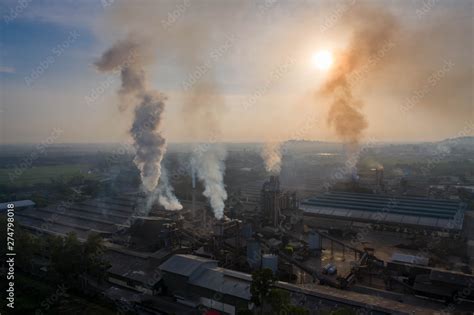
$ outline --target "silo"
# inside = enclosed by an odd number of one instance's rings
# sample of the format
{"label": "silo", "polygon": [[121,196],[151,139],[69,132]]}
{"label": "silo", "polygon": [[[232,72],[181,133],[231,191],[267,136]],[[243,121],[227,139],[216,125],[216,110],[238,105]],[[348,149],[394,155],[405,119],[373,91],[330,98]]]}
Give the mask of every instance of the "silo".
{"label": "silo", "polygon": [[267,268],[272,270],[273,274],[277,274],[276,273],[278,269],[278,257],[277,255],[269,254],[264,254],[262,257],[262,268]]}
{"label": "silo", "polygon": [[261,255],[261,249],[259,241],[255,240],[256,239],[252,239],[247,241],[247,261],[250,267],[253,269],[260,267]]}
{"label": "silo", "polygon": [[322,246],[322,242],[321,237],[318,232],[310,232],[308,235],[308,246],[311,251],[321,251]]}
{"label": "silo", "polygon": [[241,233],[243,238],[246,240],[251,238],[252,236],[252,227],[251,223],[247,223],[242,226],[242,228]]}

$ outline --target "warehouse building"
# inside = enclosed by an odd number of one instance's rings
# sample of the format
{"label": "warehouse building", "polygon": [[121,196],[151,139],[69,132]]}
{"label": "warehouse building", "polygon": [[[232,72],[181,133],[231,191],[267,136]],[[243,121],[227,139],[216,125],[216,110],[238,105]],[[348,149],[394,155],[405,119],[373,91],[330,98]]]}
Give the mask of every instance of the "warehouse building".
{"label": "warehouse building", "polygon": [[[220,311],[226,314],[237,314],[237,311],[252,308],[250,288],[253,278],[248,274],[219,267],[217,261],[192,255],[175,255],[159,266],[162,273],[163,283],[168,293],[174,296],[180,303],[194,307],[203,307]],[[275,287],[289,292],[293,301],[300,300],[300,305],[312,310],[321,310],[339,307],[345,307],[356,310],[364,310],[376,314],[410,314],[414,312],[421,314],[429,313],[427,309],[418,306],[410,305],[377,296],[370,296],[354,292],[332,288],[311,283],[307,286],[300,286],[284,282],[276,281]]]}
{"label": "warehouse building", "polygon": [[415,228],[441,231],[449,233],[454,233],[459,232],[463,229],[464,213],[466,209],[466,204],[458,201],[429,199],[426,198],[391,196],[361,193],[343,192],[331,192],[303,200],[300,204],[300,209],[304,211],[305,216],[331,219],[351,224],[354,222],[362,222],[396,226],[404,228]]}
{"label": "warehouse building", "polygon": [[113,284],[142,293],[152,295],[156,293],[157,285],[161,279],[161,274],[158,269],[158,265],[171,256],[172,252],[166,249],[156,252],[151,256],[148,254],[122,249],[118,247],[109,246],[104,254],[104,259],[112,265],[107,271],[108,281]]}
{"label": "warehouse building", "polygon": [[160,270],[163,272],[162,276],[167,289],[180,301],[184,304],[190,305],[194,307],[201,305],[230,314],[236,314],[237,309],[248,309],[248,305],[250,300],[250,287],[251,277],[250,275],[218,267],[217,261],[190,255],[174,255],[160,266]]}
{"label": "warehouse building", "polygon": [[115,232],[122,226],[128,226],[129,221],[133,214],[136,202],[136,198],[125,195],[124,196],[101,198],[94,199],[77,202],[67,201],[45,207],[35,207],[33,202],[27,200],[15,203],[21,211],[16,212],[16,219],[25,228],[37,232],[50,234],[64,236],[71,232],[75,233],[80,240],[86,240],[89,234],[96,233],[103,235],[109,235]]}

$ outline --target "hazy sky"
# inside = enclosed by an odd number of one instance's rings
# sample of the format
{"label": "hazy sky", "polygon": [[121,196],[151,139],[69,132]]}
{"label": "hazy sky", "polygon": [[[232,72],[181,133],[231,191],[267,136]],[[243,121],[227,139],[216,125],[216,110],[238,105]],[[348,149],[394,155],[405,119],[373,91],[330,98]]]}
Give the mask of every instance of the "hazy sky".
{"label": "hazy sky", "polygon": [[0,143],[42,142],[58,128],[63,131],[57,142],[115,142],[127,140],[131,121],[131,109],[120,110],[116,92],[120,87],[119,77],[100,73],[92,65],[114,41],[131,33],[142,33],[152,39],[152,61],[147,68],[153,87],[168,96],[162,129],[169,141],[207,140],[203,130],[210,127],[197,119],[191,132],[192,116],[183,113],[192,104],[191,90],[203,82],[213,82],[204,102],[209,102],[221,129],[218,141],[279,141],[292,138],[332,141],[339,139],[327,122],[329,102],[317,93],[330,72],[315,69],[311,62],[312,55],[323,48],[332,51],[337,65],[339,53],[348,47],[357,23],[364,23],[365,30],[375,26],[370,19],[352,19],[361,6],[380,11],[380,16],[391,15],[395,22],[393,36],[361,71],[353,87],[354,96],[364,104],[360,109],[369,124],[362,136],[383,141],[408,141],[433,140],[457,136],[464,130],[474,135],[474,59],[474,1],[364,1],[360,0],[332,1],[295,1],[285,0],[239,1],[235,0],[117,1],[110,0],[56,1],[1,1],[0,6]]}

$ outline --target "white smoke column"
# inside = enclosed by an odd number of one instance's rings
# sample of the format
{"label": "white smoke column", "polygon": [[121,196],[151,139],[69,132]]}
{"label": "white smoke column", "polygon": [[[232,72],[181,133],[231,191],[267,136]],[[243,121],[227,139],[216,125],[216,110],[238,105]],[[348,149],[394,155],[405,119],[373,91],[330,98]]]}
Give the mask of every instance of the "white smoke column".
{"label": "white smoke column", "polygon": [[161,174],[161,164],[166,148],[166,142],[158,130],[160,124],[162,112],[164,108],[164,104],[161,98],[148,94],[141,95],[141,102],[135,110],[135,118],[132,127],[130,131],[134,140],[136,151],[134,162],[140,171],[143,186],[148,194],[152,192],[158,184]]}
{"label": "white smoke column", "polygon": [[102,72],[112,72],[120,68],[121,78],[121,89],[118,91],[121,98],[122,106],[134,106],[134,120],[130,132],[133,139],[136,152],[134,162],[140,171],[142,184],[145,191],[149,197],[153,194],[158,184],[161,174],[161,162],[166,150],[166,142],[160,131],[161,120],[166,98],[162,94],[148,88],[146,75],[144,68],[147,63],[146,56],[150,55],[146,47],[135,38],[129,37],[124,40],[119,41],[105,52],[95,64],[98,70]]}
{"label": "white smoke column", "polygon": [[265,164],[266,171],[273,174],[279,174],[281,170],[282,156],[281,148],[282,144],[281,142],[268,142],[270,143],[265,143],[261,153],[263,159]]}
{"label": "white smoke column", "polygon": [[166,169],[162,167],[161,177],[158,186],[158,200],[161,205],[167,210],[181,210],[183,207],[177,198],[174,193],[174,189],[170,186],[169,180]]}
{"label": "white smoke column", "polygon": [[194,149],[191,163],[196,171],[198,177],[204,184],[205,188],[203,195],[208,198],[214,213],[215,218],[222,219],[224,215],[225,200],[227,199],[227,194],[224,185],[225,160],[227,156],[227,152],[222,146],[215,144],[211,144],[209,145],[200,145]]}
{"label": "white smoke column", "polygon": [[194,165],[195,164],[191,163],[191,168],[192,184],[192,188],[195,189],[196,187],[196,183],[195,174]]}

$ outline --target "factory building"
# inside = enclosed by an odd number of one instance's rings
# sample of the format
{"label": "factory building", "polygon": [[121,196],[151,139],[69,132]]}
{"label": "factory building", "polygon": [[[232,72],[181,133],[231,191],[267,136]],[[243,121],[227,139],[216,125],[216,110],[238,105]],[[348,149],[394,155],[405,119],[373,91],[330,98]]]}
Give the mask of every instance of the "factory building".
{"label": "factory building", "polygon": [[181,303],[197,307],[200,305],[230,314],[236,314],[238,309],[248,309],[250,298],[250,287],[251,277],[250,275],[218,267],[217,261],[190,255],[174,255],[160,266],[164,283],[167,290],[175,296]]}
{"label": "factory building", "polygon": [[399,282],[397,277],[403,277],[408,280],[404,283],[405,286],[408,282],[412,287],[412,289],[416,294],[441,300],[452,301],[457,297],[464,299],[471,300],[474,298],[474,292],[471,290],[474,283],[474,275],[454,271],[435,268],[426,266],[427,262],[423,257],[411,257],[412,261],[407,262],[408,254],[403,257],[400,255],[396,255],[395,259],[387,263],[387,270],[388,274],[394,274],[398,276],[390,277],[388,282],[390,287],[396,286]]}
{"label": "factory building", "polygon": [[129,289],[146,294],[152,295],[156,293],[157,285],[161,279],[161,275],[158,268],[159,264],[170,256],[171,256],[172,252],[166,249],[159,251],[152,256],[128,250],[125,250],[118,247],[113,248],[109,246],[107,250],[104,254],[104,258],[111,263],[111,267],[107,271],[107,279],[110,283]]}
{"label": "factory building", "polygon": [[463,229],[464,212],[466,208],[466,204],[458,201],[429,199],[425,198],[392,196],[361,193],[339,192],[331,192],[303,200],[300,204],[300,209],[304,211],[305,216],[323,218],[329,219],[351,225],[355,222],[362,222],[403,228],[431,230],[449,233],[458,233]]}
{"label": "factory building", "polygon": [[111,198],[99,198],[77,202],[67,201],[45,207],[34,207],[32,202],[25,203],[29,206],[23,207],[24,203],[19,204],[22,210],[16,213],[16,220],[25,228],[35,232],[46,233],[54,235],[64,236],[69,233],[74,232],[80,240],[85,240],[91,234],[109,235],[124,227],[128,227],[130,223],[130,218],[133,214],[137,199],[135,195],[122,195],[122,196]]}
{"label": "factory building", "polygon": [[[174,255],[159,267],[162,274],[164,289],[169,294],[173,295],[180,303],[194,307],[203,307],[220,311],[226,314],[237,314],[237,311],[252,308],[250,288],[252,280],[252,275],[218,267],[217,261],[191,255]],[[427,309],[402,303],[381,297],[367,295],[349,291],[343,291],[324,286],[310,285],[305,287],[294,285],[286,282],[276,281],[275,287],[289,292],[295,301],[304,297],[302,305],[313,310],[322,310],[334,307],[346,307],[351,309],[368,310],[375,314],[421,314],[429,313]]]}
{"label": "factory building", "polygon": [[168,248],[178,243],[176,234],[177,232],[177,220],[162,217],[154,216],[142,217],[144,216],[133,216],[131,221],[129,244],[133,244],[133,247],[148,251],[153,251],[162,248]]}

